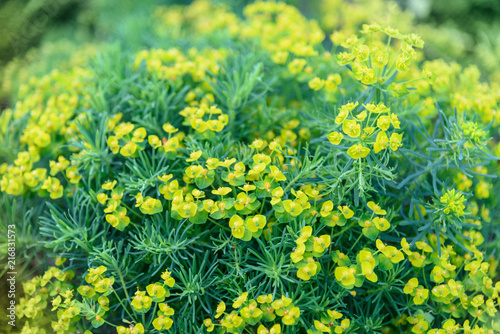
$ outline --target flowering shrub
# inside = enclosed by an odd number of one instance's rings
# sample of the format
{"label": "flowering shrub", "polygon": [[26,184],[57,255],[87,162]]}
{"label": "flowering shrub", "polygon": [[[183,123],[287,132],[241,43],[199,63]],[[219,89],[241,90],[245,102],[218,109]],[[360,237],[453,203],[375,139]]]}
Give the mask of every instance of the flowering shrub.
{"label": "flowering shrub", "polygon": [[19,220],[20,230],[32,225],[40,239],[38,249],[55,258],[45,272],[25,282],[18,316],[24,320],[23,333],[293,333],[496,333],[500,331],[498,265],[498,200],[493,195],[498,186],[499,86],[496,82],[480,81],[480,72],[473,66],[463,68],[455,63],[425,59],[423,40],[414,33],[379,23],[347,21],[344,29],[327,34],[329,26],[306,18],[294,7],[278,2],[256,2],[245,7],[242,17],[202,0],[185,7],[158,7],[152,16],[157,41],[168,39],[168,47],[132,50],[110,47],[67,70],[56,70],[20,85],[16,102],[0,116],[2,166],[0,170],[2,196],[12,208],[34,207]]}

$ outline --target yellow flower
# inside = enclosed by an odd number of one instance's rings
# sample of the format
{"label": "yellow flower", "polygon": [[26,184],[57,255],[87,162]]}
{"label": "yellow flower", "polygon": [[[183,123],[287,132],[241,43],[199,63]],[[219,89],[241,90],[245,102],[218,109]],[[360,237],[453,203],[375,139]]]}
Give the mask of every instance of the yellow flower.
{"label": "yellow flower", "polygon": [[146,137],[147,134],[145,128],[142,127],[137,129],[133,132],[133,136],[132,141],[136,143],[140,143],[143,142]]}
{"label": "yellow flower", "polygon": [[429,291],[428,289],[425,289],[421,286],[419,286],[415,291],[415,295],[413,299],[413,300],[416,306],[417,305],[423,304],[428,297]]}
{"label": "yellow flower", "polygon": [[330,200],[327,201],[322,204],[322,206],[320,212],[321,217],[326,217],[330,214],[333,209],[334,206],[332,201]]}
{"label": "yellow flower", "polygon": [[275,52],[271,58],[274,63],[279,64],[284,64],[286,61],[288,57],[289,53],[286,51],[277,51],[279,52]]}
{"label": "yellow flower", "polygon": [[231,230],[233,236],[238,239],[242,239],[244,235],[245,231],[244,223],[243,219],[239,216],[237,215],[233,215],[230,220],[229,223]]}
{"label": "yellow flower", "polygon": [[385,215],[387,214],[386,210],[384,210],[377,204],[372,201],[369,201],[367,204],[367,205],[375,214],[380,215]]}
{"label": "yellow flower", "polygon": [[247,300],[248,294],[248,292],[244,292],[244,293],[240,295],[237,299],[234,300],[232,307],[236,309],[237,308],[241,307],[243,303]]}
{"label": "yellow flower", "polygon": [[185,160],[188,162],[196,161],[197,160],[201,157],[202,153],[202,151],[194,151],[190,153],[190,157],[187,159]]}
{"label": "yellow flower", "polygon": [[232,191],[232,189],[228,187],[219,187],[218,189],[214,190],[212,190],[212,194],[223,196],[227,195],[228,193]]}
{"label": "yellow flower", "polygon": [[246,320],[248,319],[260,317],[263,313],[261,309],[259,308],[258,307],[257,303],[253,300],[252,300],[247,307],[242,308],[240,311],[241,316]]}
{"label": "yellow flower", "polygon": [[355,120],[345,120],[342,125],[342,128],[343,132],[352,138],[356,138],[360,136],[361,130],[360,124]]}
{"label": "yellow flower", "polygon": [[332,91],[337,89],[339,84],[343,81],[342,80],[341,76],[337,73],[336,74],[332,74],[328,76],[325,82],[325,89]]}
{"label": "yellow flower", "polygon": [[219,160],[216,158],[209,158],[208,160],[207,158],[206,165],[207,169],[212,170],[216,169],[219,165]]}
{"label": "yellow flower", "polygon": [[301,214],[304,209],[300,202],[296,200],[294,201],[290,200],[287,200],[283,201],[283,208],[284,206],[286,212],[295,217]]}
{"label": "yellow flower", "polygon": [[236,162],[236,159],[232,158],[234,159],[226,159],[222,162],[219,162],[219,166],[222,167],[229,168],[232,164]]}
{"label": "yellow flower", "polygon": [[175,279],[171,277],[171,272],[167,270],[166,271],[162,273],[161,277],[164,281],[165,284],[171,288],[173,287],[175,283]]}
{"label": "yellow flower", "polygon": [[59,198],[63,196],[63,187],[60,183],[59,179],[52,177],[49,176],[45,181],[42,186],[42,189],[44,189],[48,191],[50,195],[50,198],[55,199]]}
{"label": "yellow flower", "polygon": [[399,150],[397,149],[402,146],[401,140],[402,142],[402,134],[392,133],[390,139],[390,146],[391,150],[395,151]]}
{"label": "yellow flower", "polygon": [[418,286],[419,283],[417,278],[411,278],[406,284],[403,290],[405,294],[409,294],[413,293],[414,289]]}
{"label": "yellow flower", "polygon": [[142,205],[144,201],[142,194],[142,193],[138,192],[140,193],[137,193],[135,197],[136,201],[135,207],[138,207]]}
{"label": "yellow flower", "polygon": [[164,174],[163,175],[158,177],[159,181],[160,179],[161,181],[166,183],[167,182],[171,179],[172,179],[173,175],[174,174],[167,174],[169,175]]}
{"label": "yellow flower", "polygon": [[317,270],[317,266],[313,259],[312,262],[309,263],[302,267],[298,269],[297,273],[297,277],[305,281],[309,281],[311,277],[316,275]]}
{"label": "yellow flower", "polygon": [[163,207],[161,201],[157,199],[155,199],[149,196],[147,196],[144,200],[140,207],[140,211],[144,214],[147,214],[152,215],[163,211]]}
{"label": "yellow flower", "polygon": [[214,325],[212,322],[213,321],[209,318],[208,318],[204,320],[203,323],[207,328],[207,332],[211,332],[213,331],[215,326]]}
{"label": "yellow flower", "polygon": [[308,82],[308,86],[312,89],[316,91],[319,91],[324,85],[324,80],[321,79],[317,77],[315,77]]}
{"label": "yellow flower", "polygon": [[78,172],[78,168],[74,166],[66,169],[66,175],[69,180],[69,182],[75,184],[79,182],[82,177],[82,175],[79,175]]}
{"label": "yellow flower", "polygon": [[[193,202],[184,202],[178,206],[176,210],[182,218],[188,218],[195,217],[198,209],[197,204]],[[188,198],[189,195],[185,197]]]}
{"label": "yellow flower", "polygon": [[257,329],[257,334],[280,334],[281,332],[281,325],[279,324],[275,324],[269,329],[267,329],[264,325],[260,325]]}
{"label": "yellow flower", "polygon": [[350,324],[350,320],[349,319],[345,319],[341,321],[341,325],[335,327],[335,332],[336,334],[340,334],[344,332],[349,328]]}
{"label": "yellow flower", "polygon": [[298,58],[293,60],[287,65],[288,71],[292,74],[296,74],[302,71],[306,64],[306,61],[307,60]]}
{"label": "yellow flower", "polygon": [[270,173],[267,175],[276,181],[284,181],[288,180],[286,178],[279,168],[273,165],[271,165],[270,168]]}
{"label": "yellow flower", "polygon": [[[50,168],[50,176],[54,176],[58,173],[64,171],[70,164],[70,163],[64,156],[60,156],[59,155],[57,163],[56,161],[51,161],[49,162]],[[20,164],[19,160],[22,160],[19,158],[15,160],[18,162],[16,163]],[[22,153],[18,154],[21,155],[21,154]],[[28,152],[23,152],[26,153]]]}
{"label": "yellow flower", "polygon": [[220,302],[217,307],[216,309],[216,313],[215,318],[217,319],[225,312],[226,308],[226,306],[224,302]]}
{"label": "yellow flower", "polygon": [[314,242],[313,247],[314,251],[318,253],[322,253],[326,248],[330,246],[331,240],[330,236],[328,235],[322,235],[322,236],[314,238]]}
{"label": "yellow flower", "polygon": [[295,324],[297,319],[300,317],[300,310],[298,307],[294,307],[286,313],[283,317],[282,320],[285,325],[289,325],[290,326]]}
{"label": "yellow flower", "polygon": [[169,317],[166,317],[162,315],[159,315],[159,317],[155,318],[152,323],[152,324],[156,330],[160,331],[163,330],[167,330],[171,328],[173,324],[173,320]]}
{"label": "yellow flower", "polygon": [[339,145],[343,138],[344,137],[342,133],[337,132],[333,132],[329,134],[328,133],[327,138],[331,144],[335,145]]}
{"label": "yellow flower", "polygon": [[384,116],[380,116],[377,120],[377,127],[384,131],[387,131],[391,124],[391,121],[389,116],[383,115]]}
{"label": "yellow flower", "polygon": [[146,288],[147,291],[150,297],[151,297],[154,299],[158,299],[163,300],[162,298],[166,295],[167,291],[165,289],[161,284],[162,283],[158,283],[156,284],[149,284]]}
{"label": "yellow flower", "polygon": [[111,136],[107,138],[107,143],[111,150],[114,154],[118,153],[120,148],[118,139],[115,136]]}
{"label": "yellow flower", "polygon": [[178,129],[177,129],[169,123],[165,123],[162,127],[165,132],[171,134],[172,134],[178,131]]}
{"label": "yellow flower", "polygon": [[266,217],[262,215],[256,215],[253,217],[247,217],[246,221],[246,225],[249,230],[254,233],[264,228],[266,224]]}
{"label": "yellow flower", "polygon": [[374,152],[377,153],[378,153],[383,150],[386,149],[389,143],[389,139],[386,133],[387,132],[381,131],[377,134],[376,141],[373,146],[374,148]]}
{"label": "yellow flower", "polygon": [[134,155],[138,147],[138,146],[135,142],[129,141],[120,149],[120,154],[121,154],[126,157],[130,157],[130,156]]}
{"label": "yellow flower", "polygon": [[[162,146],[162,141],[155,135],[152,135],[148,136],[148,142],[152,147],[156,149]],[[113,153],[115,153],[118,152],[118,149],[116,149],[116,152],[114,150]],[[112,149],[113,151],[113,148]]]}
{"label": "yellow flower", "polygon": [[223,130],[224,128],[224,123],[218,120],[208,120],[206,123],[209,130],[213,131],[214,132],[219,132]]}
{"label": "yellow flower", "polygon": [[293,263],[296,263],[302,260],[305,251],[305,247],[304,243],[298,243],[297,247],[294,250],[291,254],[290,256],[291,258]]}
{"label": "yellow flower", "polygon": [[344,217],[344,218],[349,219],[353,217],[354,216],[354,212],[347,206],[338,206],[338,210],[341,212]]}
{"label": "yellow flower", "polygon": [[379,240],[381,239],[377,239],[377,248],[393,263],[397,263],[405,259],[403,253],[393,246],[386,246]]}
{"label": "yellow flower", "polygon": [[312,234],[312,227],[310,226],[304,226],[301,231],[301,233],[299,237],[296,241],[297,244],[304,244]]}
{"label": "yellow flower", "polygon": [[370,149],[363,146],[361,145],[363,144],[355,144],[348,149],[347,153],[351,158],[356,159],[360,158],[364,158],[369,154],[370,150]]}
{"label": "yellow flower", "polygon": [[152,299],[148,296],[146,296],[146,292],[144,291],[136,291],[135,296],[132,301],[131,304],[136,312],[143,313],[147,312],[151,306],[152,302]]}
{"label": "yellow flower", "polygon": [[125,136],[134,130],[134,126],[132,123],[128,122],[124,122],[119,124],[113,130],[115,134],[117,139],[119,139]]}
{"label": "yellow flower", "polygon": [[107,181],[102,185],[102,189],[108,190],[112,190],[115,186],[117,182],[116,180],[112,181],[109,180]]}
{"label": "yellow flower", "polygon": [[387,219],[386,219],[382,217],[375,217],[373,220],[373,222],[378,230],[381,231],[385,231],[390,228],[390,224]]}
{"label": "yellow flower", "polygon": [[335,277],[344,287],[348,287],[354,285],[355,281],[355,277],[354,274],[356,273],[355,269],[340,266],[335,269]]}
{"label": "yellow flower", "polygon": [[331,329],[327,326],[321,322],[317,320],[314,320],[314,327],[319,331],[323,333],[331,333]]}

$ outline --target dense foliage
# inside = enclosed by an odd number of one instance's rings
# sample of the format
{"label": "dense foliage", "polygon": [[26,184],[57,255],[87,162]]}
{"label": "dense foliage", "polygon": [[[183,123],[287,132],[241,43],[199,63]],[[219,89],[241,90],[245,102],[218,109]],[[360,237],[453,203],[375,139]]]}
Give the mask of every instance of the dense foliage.
{"label": "dense foliage", "polygon": [[[256,2],[245,7],[242,16],[203,0],[187,6],[156,7],[143,34],[149,36],[145,47],[88,45],[74,51],[73,57],[43,76],[34,76],[16,87],[13,105],[0,115],[0,180],[3,229],[10,224],[17,224],[19,252],[23,252],[26,267],[42,254],[47,267],[42,274],[25,280],[18,311],[26,333],[265,333],[494,333],[500,332],[498,267],[499,201],[493,194],[498,188],[499,160],[500,84],[474,67],[426,58],[423,38],[414,33],[407,14],[375,0],[361,4],[324,0],[319,21],[306,19],[297,8],[278,2]],[[371,14],[392,8],[390,16],[373,19]]]}

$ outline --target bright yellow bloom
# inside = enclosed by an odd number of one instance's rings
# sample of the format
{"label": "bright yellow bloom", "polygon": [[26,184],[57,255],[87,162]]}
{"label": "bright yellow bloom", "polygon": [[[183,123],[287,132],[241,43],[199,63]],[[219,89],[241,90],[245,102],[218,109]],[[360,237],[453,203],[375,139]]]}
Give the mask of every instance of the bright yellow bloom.
{"label": "bright yellow bloom", "polygon": [[299,237],[296,241],[297,244],[304,244],[312,234],[312,227],[310,226],[304,226],[301,231],[301,233]]}
{"label": "bright yellow bloom", "polygon": [[402,142],[402,134],[392,133],[390,139],[390,146],[391,150],[395,151],[399,150],[397,149],[402,146],[401,140]]}
{"label": "bright yellow bloom", "polygon": [[385,131],[381,131],[377,134],[376,141],[373,146],[375,154],[376,153],[380,153],[379,152],[387,148],[389,144],[389,139]]}
{"label": "bright yellow bloom", "polygon": [[242,239],[244,235],[245,231],[244,221],[241,217],[237,215],[233,215],[230,220],[229,223],[231,230],[233,236],[238,239]]}
{"label": "bright yellow bloom", "polygon": [[339,145],[343,138],[344,137],[342,133],[337,132],[333,132],[328,135],[327,134],[327,138],[331,144],[335,145]]}
{"label": "bright yellow bloom", "polygon": [[128,141],[120,150],[120,154],[121,154],[126,157],[130,157],[130,156],[134,155],[137,150],[138,146],[135,142],[131,141]]}
{"label": "bright yellow bloom", "polygon": [[370,150],[370,149],[365,147],[361,144],[355,144],[348,149],[347,153],[351,158],[356,159],[360,158],[364,158],[369,154]]}
{"label": "bright yellow bloom", "polygon": [[337,280],[338,281],[345,287],[351,286],[355,283],[355,278],[354,274],[356,273],[355,269],[340,266],[335,269],[335,276]]}
{"label": "bright yellow bloom", "polygon": [[390,224],[387,219],[386,219],[382,217],[375,217],[373,220],[373,222],[378,230],[381,231],[385,231],[389,229],[390,228]]}
{"label": "bright yellow bloom", "polygon": [[386,210],[384,210],[377,204],[372,201],[369,201],[367,204],[367,205],[375,214],[380,215],[385,215],[387,214]]}
{"label": "bright yellow bloom", "polygon": [[344,218],[349,219],[353,217],[354,215],[354,211],[352,210],[347,206],[338,206],[338,210],[341,212],[344,217]]}
{"label": "bright yellow bloom", "polygon": [[317,77],[315,77],[308,82],[308,86],[312,89],[316,91],[318,91],[322,88],[323,88],[325,81]]}
{"label": "bright yellow bloom", "polygon": [[403,290],[405,294],[409,294],[413,293],[414,289],[418,286],[419,283],[417,278],[411,278],[406,284]]}
{"label": "bright yellow bloom", "polygon": [[330,235],[322,235],[322,236],[314,238],[314,242],[313,247],[314,251],[318,253],[322,253],[324,250],[330,246],[331,240]]}
{"label": "bright yellow bloom", "polygon": [[227,187],[221,187],[215,190],[212,190],[212,194],[223,196],[224,196],[231,192],[232,190],[231,188]]}
{"label": "bright yellow bloom", "polygon": [[188,162],[190,162],[198,160],[201,156],[202,155],[202,151],[192,151],[194,152],[190,153],[190,157],[185,160]]}
{"label": "bright yellow bloom", "polygon": [[167,270],[166,271],[162,273],[161,277],[164,281],[165,284],[171,288],[173,287],[175,283],[175,279],[171,277],[171,272]]}
{"label": "bright yellow bloom", "polygon": [[345,120],[342,125],[342,129],[345,134],[352,138],[358,138],[361,132],[361,127],[359,123],[355,120]]}
{"label": "bright yellow bloom", "polygon": [[243,303],[247,300],[248,294],[248,292],[244,292],[244,293],[240,295],[237,299],[234,300],[232,307],[236,309],[237,308],[241,307]]}
{"label": "bright yellow bloom", "polygon": [[216,309],[216,313],[215,318],[217,319],[225,312],[226,308],[226,306],[224,302],[220,302],[217,307]]}
{"label": "bright yellow bloom", "polygon": [[151,197],[147,196],[144,200],[142,204],[140,206],[140,210],[143,214],[147,214],[152,215],[163,211],[163,207],[161,202],[159,199],[155,199]]}
{"label": "bright yellow bloom", "polygon": [[264,228],[266,224],[266,217],[262,215],[258,214],[260,215],[256,215],[253,217],[247,217],[246,222],[246,226],[250,231],[254,233]]}

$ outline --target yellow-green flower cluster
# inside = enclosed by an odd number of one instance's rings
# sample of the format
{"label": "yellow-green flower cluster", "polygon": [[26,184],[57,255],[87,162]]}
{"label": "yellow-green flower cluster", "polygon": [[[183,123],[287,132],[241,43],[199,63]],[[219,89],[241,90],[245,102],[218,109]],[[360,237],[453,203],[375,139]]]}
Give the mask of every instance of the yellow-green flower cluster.
{"label": "yellow-green flower cluster", "polygon": [[329,249],[331,242],[330,235],[323,235],[316,237],[312,236],[312,226],[305,226],[301,231],[300,235],[296,240],[296,247],[290,256],[297,269],[297,276],[301,279],[307,281],[318,273],[321,267],[319,263],[315,262],[314,257],[320,257]]}
{"label": "yellow-green flower cluster", "polygon": [[349,329],[350,325],[350,320],[346,318],[341,320],[339,320],[343,317],[342,313],[335,310],[327,310],[322,316],[320,321],[318,320],[314,320],[314,328],[309,329],[307,332],[309,334],[332,333],[340,334],[345,332]]}
{"label": "yellow-green flower cluster", "polygon": [[354,159],[366,158],[372,149],[375,154],[383,152],[389,148],[393,151],[397,151],[402,145],[402,134],[395,131],[400,129],[400,122],[398,117],[387,107],[383,103],[375,104],[370,103],[359,107],[358,102],[351,102],[339,108],[338,114],[335,119],[335,123],[341,131],[334,131],[327,135],[327,138],[331,144],[337,146],[346,141],[351,145],[347,150],[347,154]]}
{"label": "yellow-green flower cluster", "polygon": [[[106,220],[110,225],[119,230],[122,230],[130,223],[130,219],[127,215],[127,208],[121,205],[123,196],[124,189],[120,186],[116,187],[117,181],[116,180],[112,181],[108,180],[101,186],[102,190],[96,196],[97,200],[101,205],[106,206],[103,213],[106,213]],[[111,191],[110,195],[107,194]]]}
{"label": "yellow-green flower cluster", "polygon": [[144,50],[139,53],[135,59],[133,68],[137,71],[143,62],[147,71],[152,75],[160,79],[176,82],[184,80],[184,76],[189,76],[194,82],[201,82],[207,76],[207,72],[217,74],[219,69],[219,61],[225,57],[227,51],[207,48],[200,50],[194,49],[190,49],[187,54],[176,48],[166,50],[160,49]]}
{"label": "yellow-green flower cluster", "polygon": [[223,330],[229,333],[239,333],[253,326],[257,327],[257,333],[262,334],[278,334],[282,332],[282,325],[278,322],[280,319],[284,326],[293,326],[297,323],[301,313],[300,309],[294,305],[292,299],[285,296],[279,298],[273,298],[272,294],[258,296],[256,300],[252,299],[248,300],[248,292],[244,292],[239,297],[235,299],[232,305],[233,311],[229,312],[226,309],[226,305],[223,301],[218,304],[214,318],[217,319],[222,318],[215,324],[212,319],[208,318],[204,320],[204,324],[207,328],[208,333],[214,331],[215,327],[219,327]]}

